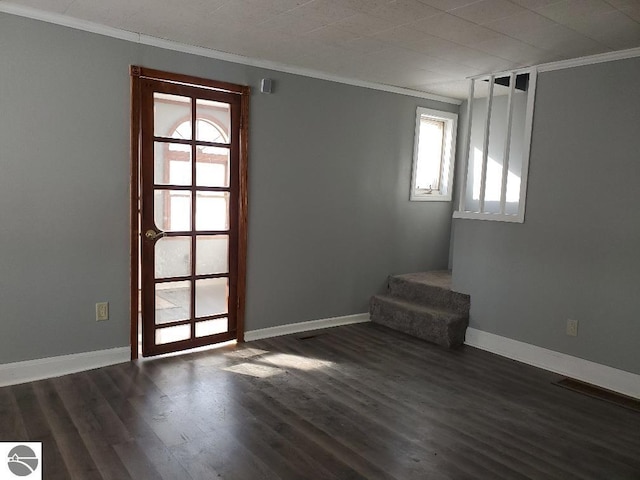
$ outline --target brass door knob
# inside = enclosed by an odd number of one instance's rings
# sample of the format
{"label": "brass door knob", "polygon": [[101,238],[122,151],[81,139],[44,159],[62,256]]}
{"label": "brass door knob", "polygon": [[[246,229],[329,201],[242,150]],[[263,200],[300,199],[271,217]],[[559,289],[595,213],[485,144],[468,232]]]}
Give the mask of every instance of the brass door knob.
{"label": "brass door knob", "polygon": [[155,230],[151,229],[150,229],[145,232],[145,237],[152,240],[158,238],[165,236],[165,232],[156,232]]}

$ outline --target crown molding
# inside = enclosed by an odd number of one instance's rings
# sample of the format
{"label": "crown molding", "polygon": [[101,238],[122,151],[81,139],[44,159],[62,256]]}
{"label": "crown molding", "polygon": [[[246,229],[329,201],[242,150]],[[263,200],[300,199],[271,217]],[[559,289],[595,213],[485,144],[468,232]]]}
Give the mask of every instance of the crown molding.
{"label": "crown molding", "polygon": [[139,43],[140,34],[118,29],[56,13],[39,10],[29,7],[14,4],[0,0],[0,12],[28,18],[80,30],[85,31],[132,42]]}
{"label": "crown molding", "polygon": [[616,51],[599,54],[558,61],[549,63],[541,64],[536,67],[539,72],[546,72],[570,68],[595,64],[632,58],[640,57],[640,47]]}
{"label": "crown molding", "polygon": [[471,80],[486,79],[491,76],[507,76],[513,73],[519,74],[529,72],[535,69],[539,73],[565,69],[608,62],[638,57],[640,57],[640,47],[629,49],[609,52],[587,56],[541,64],[529,66],[521,67],[505,71],[481,74],[467,77],[467,80]]}
{"label": "crown molding", "polygon": [[44,11],[7,2],[0,0],[0,12],[28,18],[136,43],[189,54],[265,69],[365,88],[419,98],[450,104],[460,105],[462,100],[415,90],[334,75],[315,70],[228,53],[208,48],[188,45],[143,34],[127,31],[72,17],[62,14]]}

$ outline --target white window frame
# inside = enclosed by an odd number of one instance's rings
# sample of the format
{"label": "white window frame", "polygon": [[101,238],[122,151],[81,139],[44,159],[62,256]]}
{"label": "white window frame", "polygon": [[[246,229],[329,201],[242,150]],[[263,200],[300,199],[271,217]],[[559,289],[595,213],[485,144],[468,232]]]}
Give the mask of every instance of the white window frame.
{"label": "white window frame", "polygon": [[[463,170],[459,186],[460,195],[458,209],[452,213],[454,218],[509,222],[516,223],[524,223],[532,129],[537,77],[537,69],[534,67],[495,74],[479,76],[470,78],[469,93],[467,107],[467,129],[465,133],[465,147]],[[512,99],[514,92],[516,75],[529,73],[527,108],[525,113],[524,142],[518,210],[517,214],[504,214],[505,208],[506,178],[509,169],[503,169],[500,213],[490,213],[484,211],[484,201],[486,178],[491,109],[493,94],[493,85],[496,78],[510,76],[510,89],[508,101],[508,117],[505,150],[505,158],[508,162],[509,141],[512,123]],[[486,108],[483,159],[480,200],[480,211],[470,211],[465,208],[466,192],[468,177],[471,135],[471,125],[473,113],[474,84],[480,81],[488,81],[490,85],[489,95]]]}
{"label": "white window frame", "polygon": [[[453,177],[454,173],[457,125],[458,114],[421,107],[417,107],[416,114],[414,145],[410,197],[410,201],[452,201]],[[438,190],[433,190],[429,191],[416,188],[420,130],[422,117],[424,117],[444,123],[443,142],[442,155],[440,163],[440,185]]]}

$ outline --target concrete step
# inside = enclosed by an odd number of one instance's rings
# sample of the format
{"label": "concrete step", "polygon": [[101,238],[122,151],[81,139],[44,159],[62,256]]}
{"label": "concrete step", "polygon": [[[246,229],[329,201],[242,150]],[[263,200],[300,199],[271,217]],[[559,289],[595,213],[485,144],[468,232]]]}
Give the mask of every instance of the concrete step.
{"label": "concrete step", "polygon": [[370,317],[372,321],[411,335],[448,348],[458,347],[463,344],[468,323],[468,315],[440,308],[417,303],[389,295],[376,295],[371,298],[370,305]]}
{"label": "concrete step", "polygon": [[470,296],[457,292],[451,290],[451,271],[431,271],[390,276],[388,280],[388,294],[408,301],[443,309],[468,316],[470,307]]}

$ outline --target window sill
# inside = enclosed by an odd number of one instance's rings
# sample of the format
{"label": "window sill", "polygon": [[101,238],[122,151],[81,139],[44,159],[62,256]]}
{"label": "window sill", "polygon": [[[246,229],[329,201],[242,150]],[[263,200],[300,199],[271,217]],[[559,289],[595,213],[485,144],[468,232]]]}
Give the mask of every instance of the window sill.
{"label": "window sill", "polygon": [[425,194],[420,194],[412,193],[410,197],[410,201],[418,201],[416,202],[429,201],[449,202],[452,200],[451,195],[443,194],[439,193]]}
{"label": "window sill", "polygon": [[456,219],[482,220],[487,221],[498,221],[512,223],[524,223],[524,214],[516,214],[512,215],[491,213],[469,212],[465,211],[453,211],[453,218]]}

